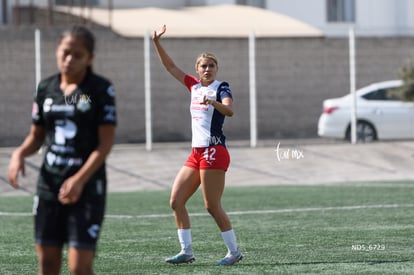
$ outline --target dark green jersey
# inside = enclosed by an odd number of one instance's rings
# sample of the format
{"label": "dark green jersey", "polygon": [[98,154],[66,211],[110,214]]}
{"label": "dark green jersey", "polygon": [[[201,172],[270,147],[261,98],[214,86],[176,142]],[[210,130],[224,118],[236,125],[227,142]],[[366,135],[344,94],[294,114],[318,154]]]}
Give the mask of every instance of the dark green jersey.
{"label": "dark green jersey", "polygon": [[[98,144],[98,126],[106,124],[116,124],[116,115],[114,91],[112,84],[106,79],[89,71],[85,78],[75,91],[65,96],[60,88],[60,74],[54,75],[44,80],[39,84],[32,110],[32,120],[34,124],[45,127],[47,134],[46,143],[47,147],[38,182],[38,195],[46,199],[56,199],[59,189],[64,180],[78,171]],[[106,182],[105,165],[102,166],[86,185],[82,196],[88,196],[94,193],[105,192]]]}

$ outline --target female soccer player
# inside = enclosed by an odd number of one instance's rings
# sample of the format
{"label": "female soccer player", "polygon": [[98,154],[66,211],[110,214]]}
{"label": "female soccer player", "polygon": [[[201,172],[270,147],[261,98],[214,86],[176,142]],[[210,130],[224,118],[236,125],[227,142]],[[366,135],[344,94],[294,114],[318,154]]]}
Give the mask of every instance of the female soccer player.
{"label": "female soccer player", "polygon": [[62,34],[56,50],[57,65],[60,72],[40,82],[33,105],[31,130],[24,141],[13,153],[10,162],[8,175],[11,186],[18,188],[17,174],[25,171],[24,158],[34,153],[47,141],[47,148],[37,184],[37,190],[34,201],[35,241],[39,264],[39,274],[60,274],[63,244],[68,243],[68,263],[71,274],[93,274],[93,261],[97,242],[104,216],[106,192],[106,179],[105,160],[111,149],[114,138],[116,120],[114,90],[110,81],[92,72],[95,40],[93,35],[87,28],[76,26]]}
{"label": "female soccer player", "polygon": [[235,234],[230,221],[221,204],[221,200],[225,183],[225,173],[229,165],[230,159],[225,143],[225,137],[221,131],[225,116],[233,116],[232,95],[228,83],[215,80],[218,69],[217,57],[210,53],[203,53],[197,58],[195,68],[199,78],[186,74],[179,68],[175,64],[160,44],[160,38],[166,31],[165,24],[161,31],[153,33],[153,42],[161,62],[168,72],[181,83],[188,88],[191,94],[192,140],[192,151],[184,165],[177,175],[173,185],[170,200],[170,205],[173,210],[176,224],[178,228],[178,236],[181,247],[181,252],[165,261],[174,264],[187,263],[195,260],[192,249],[192,242],[189,216],[185,205],[188,200],[201,185],[205,207],[214,219],[220,230],[228,251],[225,257],[216,264],[221,265],[232,265],[241,260],[242,256],[238,248]]}

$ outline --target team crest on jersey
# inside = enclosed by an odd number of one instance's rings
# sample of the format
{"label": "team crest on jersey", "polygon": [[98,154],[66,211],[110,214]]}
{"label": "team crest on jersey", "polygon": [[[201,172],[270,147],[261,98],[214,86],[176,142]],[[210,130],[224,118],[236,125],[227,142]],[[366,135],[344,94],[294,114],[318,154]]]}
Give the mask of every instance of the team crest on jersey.
{"label": "team crest on jersey", "polygon": [[210,87],[200,87],[197,94],[202,97],[205,96],[209,99],[215,99],[216,93],[217,92]]}
{"label": "team crest on jersey", "polygon": [[84,112],[88,111],[91,107],[90,102],[91,104],[91,100],[89,96],[87,95],[80,95],[76,106],[79,111]]}
{"label": "team crest on jersey", "polygon": [[214,90],[211,90],[207,91],[207,96],[211,96],[210,97],[215,95],[216,92]]}
{"label": "team crest on jersey", "polygon": [[216,91],[212,90],[208,90],[205,95],[207,98],[207,99],[212,100],[214,100],[216,97]]}

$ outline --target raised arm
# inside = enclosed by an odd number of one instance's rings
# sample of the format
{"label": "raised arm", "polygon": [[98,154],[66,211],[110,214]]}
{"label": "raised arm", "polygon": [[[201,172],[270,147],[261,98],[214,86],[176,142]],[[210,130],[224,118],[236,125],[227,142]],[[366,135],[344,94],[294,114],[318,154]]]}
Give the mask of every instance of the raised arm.
{"label": "raised arm", "polygon": [[163,25],[162,29],[158,32],[154,31],[152,39],[156,50],[161,62],[167,71],[182,84],[185,85],[184,80],[186,74],[179,68],[175,65],[174,61],[171,58],[167,53],[160,43],[160,39],[162,35],[166,32],[166,25]]}

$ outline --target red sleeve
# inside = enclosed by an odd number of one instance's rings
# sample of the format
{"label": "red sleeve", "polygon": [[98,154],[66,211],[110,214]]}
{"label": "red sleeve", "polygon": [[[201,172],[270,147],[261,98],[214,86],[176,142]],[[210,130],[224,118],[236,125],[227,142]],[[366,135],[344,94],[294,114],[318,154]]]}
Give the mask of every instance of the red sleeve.
{"label": "red sleeve", "polygon": [[188,89],[190,91],[191,91],[191,87],[194,86],[194,85],[199,83],[199,80],[195,77],[191,75],[185,75],[184,81],[185,85]]}

